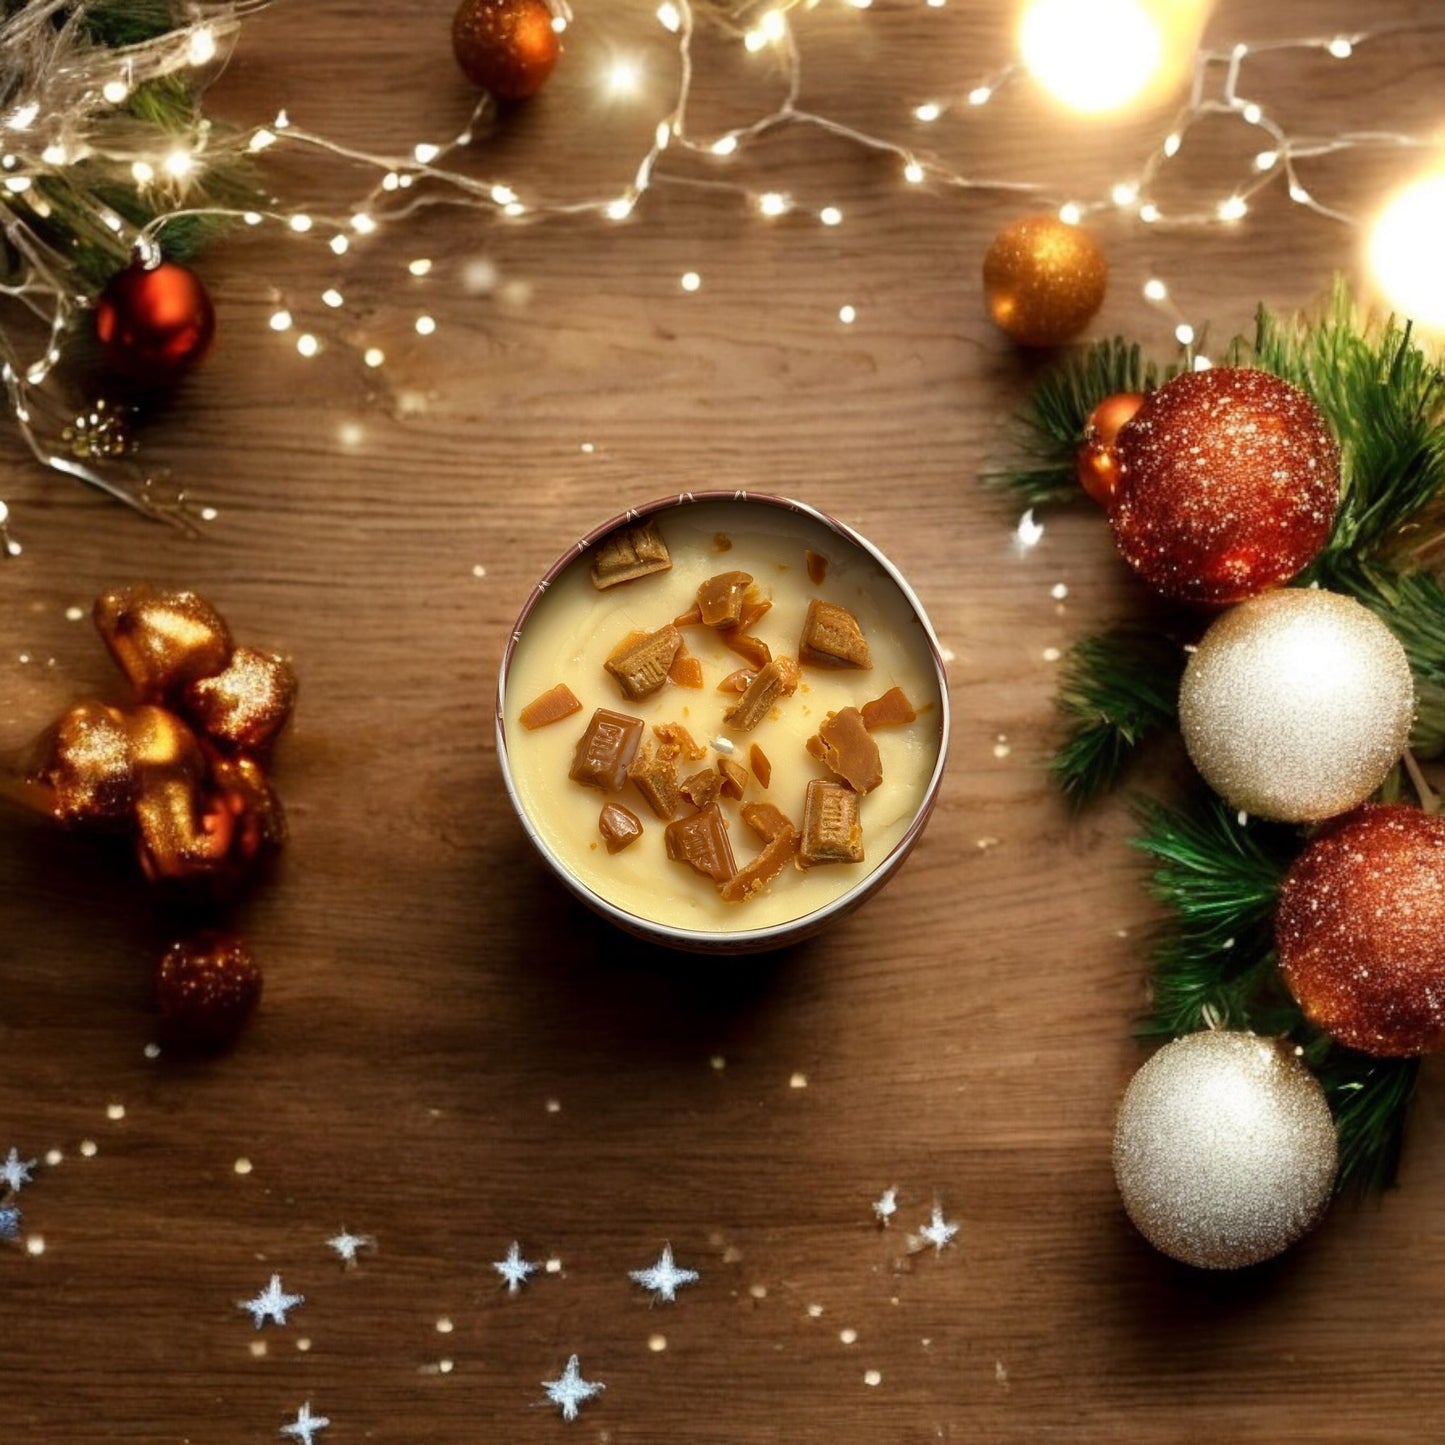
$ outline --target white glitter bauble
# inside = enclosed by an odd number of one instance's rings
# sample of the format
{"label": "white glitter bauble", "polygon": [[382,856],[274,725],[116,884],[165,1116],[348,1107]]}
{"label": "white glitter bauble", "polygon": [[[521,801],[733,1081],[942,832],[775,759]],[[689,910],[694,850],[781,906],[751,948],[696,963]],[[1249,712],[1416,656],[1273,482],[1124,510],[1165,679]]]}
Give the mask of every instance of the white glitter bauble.
{"label": "white glitter bauble", "polygon": [[1337,1169],[1336,1131],[1321,1086],[1288,1044],[1249,1033],[1220,1031],[1188,1034],[1160,1050],[1133,1076],[1117,1117],[1113,1156],[1117,1183],[1130,1220],[1157,1249],[1192,1266],[1221,1269],[1252,1265],[1281,1253],[1317,1223],[1328,1204]]}
{"label": "white glitter bauble", "polygon": [[1263,818],[1289,822],[1318,821],[1343,813],[1370,797],[1399,758],[1407,742],[1415,711],[1414,683],[1403,647],[1380,619],[1353,598],[1322,590],[1281,588],[1232,607],[1210,626],[1186,667],[1179,697],[1179,722],[1190,757],[1209,785],[1234,807]]}

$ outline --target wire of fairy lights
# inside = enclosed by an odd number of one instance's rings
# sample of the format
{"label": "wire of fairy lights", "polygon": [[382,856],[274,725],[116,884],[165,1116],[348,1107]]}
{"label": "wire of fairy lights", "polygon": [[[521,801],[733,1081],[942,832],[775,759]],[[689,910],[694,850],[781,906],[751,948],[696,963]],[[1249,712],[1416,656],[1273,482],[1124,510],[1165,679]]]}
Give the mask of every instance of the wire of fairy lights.
{"label": "wire of fairy lights", "polygon": [[[1306,185],[1300,166],[1323,156],[1365,149],[1433,149],[1436,136],[1381,130],[1296,134],[1272,113],[1266,96],[1251,86],[1250,60],[1263,54],[1316,53],[1344,62],[1373,40],[1403,31],[1361,31],[1195,49],[1186,99],[1163,134],[1099,196],[1070,195],[1035,183],[963,170],[929,143],[929,129],[951,111],[978,112],[1030,74],[1022,58],[1008,57],[956,92],[900,101],[902,139],[866,131],[801,105],[805,63],[794,14],[814,8],[815,0],[700,15],[688,0],[661,0],[653,18],[675,43],[675,78],[643,153],[623,165],[625,180],[586,198],[558,200],[503,175],[479,179],[452,164],[472,144],[492,105],[484,95],[463,128],[445,141],[420,140],[392,155],[345,146],[295,123],[287,113],[226,141],[226,151],[258,156],[276,146],[309,147],[372,177],[367,191],[343,214],[321,215],[307,208],[231,209],[193,200],[193,188],[215,158],[218,141],[200,115],[189,132],[157,134],[113,122],[140,80],[223,65],[246,13],[263,8],[267,0],[191,6],[190,17],[160,39],[118,49],[55,45],[15,77],[7,64],[0,77],[0,227],[18,263],[0,277],[0,294],[42,323],[45,337],[37,353],[25,361],[0,313],[0,373],[13,416],[32,454],[44,464],[150,512],[149,479],[99,446],[65,451],[54,410],[38,401],[89,296],[52,250],[33,242],[33,207],[71,168],[100,155],[166,200],[147,223],[133,227],[100,201],[90,218],[142,261],[158,256],[167,228],[189,219],[229,217],[250,226],[275,225],[293,237],[323,243],[338,258],[425,207],[444,204],[488,212],[499,225],[577,218],[618,226],[660,185],[697,187],[742,199],[765,222],[804,209],[784,190],[760,189],[748,181],[743,164],[749,145],[785,127],[808,128],[896,160],[904,191],[1019,193],[1073,223],[1107,210],[1152,228],[1238,226],[1263,190],[1282,186],[1291,202],[1328,220],[1358,227],[1365,219],[1323,202]],[[716,24],[758,64],[774,68],[781,98],[767,111],[719,132],[700,134],[690,122],[699,23]],[[1233,184],[1205,204],[1172,211],[1160,202],[1157,185],[1194,126],[1219,115],[1257,131],[1262,142]],[[1141,285],[1144,298],[1172,312],[1180,346],[1193,347],[1194,329],[1175,309],[1165,281],[1153,275]],[[269,321],[306,358],[326,349],[316,330],[299,329],[284,306]],[[21,16],[84,12],[88,0],[32,0]],[[636,87],[638,63],[622,58],[605,80],[616,92]],[[706,175],[676,173],[668,167],[676,154],[703,159]],[[0,501],[0,546],[12,557],[20,551]],[[344,293],[333,283],[320,291],[321,303],[333,313],[345,307]],[[844,225],[845,211],[831,204],[813,213],[821,226]],[[553,0],[555,29],[565,30],[571,17],[561,0]],[[362,357],[370,368],[386,364],[382,349],[368,345]],[[422,336],[436,332],[434,316],[415,322]],[[426,274],[428,261],[409,262],[412,275]],[[841,0],[864,11],[872,0]]]}

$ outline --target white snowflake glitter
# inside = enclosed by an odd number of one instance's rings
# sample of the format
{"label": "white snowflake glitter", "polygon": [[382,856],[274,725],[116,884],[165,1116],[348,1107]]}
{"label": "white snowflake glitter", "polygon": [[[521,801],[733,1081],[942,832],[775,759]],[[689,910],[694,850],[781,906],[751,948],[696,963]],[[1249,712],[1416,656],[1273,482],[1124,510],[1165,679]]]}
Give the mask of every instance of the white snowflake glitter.
{"label": "white snowflake glitter", "polygon": [[603,1383],[587,1381],[581,1375],[578,1355],[574,1354],[569,1358],[562,1375],[558,1379],[542,1382],[548,1399],[560,1408],[564,1420],[571,1421],[576,1419],[581,1404],[597,1395],[606,1388]]}
{"label": "white snowflake glitter", "polygon": [[694,1283],[700,1278],[698,1271],[676,1267],[670,1244],[666,1244],[657,1263],[645,1269],[629,1272],[629,1277],[653,1293],[656,1299],[675,1303],[677,1289],[681,1286]]}
{"label": "white snowflake glitter", "polygon": [[358,1250],[375,1246],[375,1240],[373,1236],[362,1234],[352,1234],[343,1226],[341,1232],[327,1240],[327,1244],[339,1257],[343,1262],[349,1265],[356,1262]]}
{"label": "white snowflake glitter", "polygon": [[919,1237],[925,1242],[934,1246],[936,1252],[940,1252],[946,1246],[950,1244],[959,1231],[959,1224],[945,1219],[940,1205],[935,1204],[928,1222],[919,1229]]}
{"label": "white snowflake glitter", "polygon": [[897,1192],[896,1188],[891,1187],[884,1190],[880,1197],[872,1205],[873,1213],[880,1224],[888,1224],[893,1216],[897,1211]]}
{"label": "white snowflake glitter", "polygon": [[493,1263],[493,1267],[506,1283],[508,1294],[516,1295],[529,1276],[538,1269],[539,1265],[522,1259],[519,1242],[514,1241],[510,1246],[504,1259]]}
{"label": "white snowflake glitter", "polygon": [[267,1320],[279,1325],[285,1325],[287,1312],[303,1303],[305,1296],[288,1294],[284,1291],[279,1274],[273,1274],[266,1289],[249,1301],[238,1302],[237,1307],[251,1312],[256,1329],[260,1329]]}
{"label": "white snowflake glitter", "polygon": [[314,1445],[315,1433],[328,1427],[330,1423],[328,1417],[311,1415],[310,1401],[306,1401],[300,1408],[294,1421],[281,1427],[278,1433],[296,1440],[302,1445]]}
{"label": "white snowflake glitter", "polygon": [[15,1147],[11,1147],[6,1158],[0,1162],[0,1177],[11,1192],[18,1192],[23,1186],[31,1181],[31,1171],[36,1165],[38,1161],[34,1159],[22,1162]]}

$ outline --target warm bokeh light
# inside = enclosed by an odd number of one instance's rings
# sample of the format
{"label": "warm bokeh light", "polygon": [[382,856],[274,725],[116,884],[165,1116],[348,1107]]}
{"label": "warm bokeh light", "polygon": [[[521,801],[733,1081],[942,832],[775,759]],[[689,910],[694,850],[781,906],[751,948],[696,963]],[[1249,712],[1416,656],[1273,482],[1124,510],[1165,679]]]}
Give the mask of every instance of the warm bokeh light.
{"label": "warm bokeh light", "polygon": [[1369,239],[1369,264],[1375,283],[1391,307],[1418,324],[1436,330],[1445,329],[1445,266],[1441,265],[1440,238],[1445,229],[1445,171],[1425,177],[1402,190],[1389,201],[1374,224]]}
{"label": "warm bokeh light", "polygon": [[1023,62],[1036,81],[1055,98],[1080,113],[1098,113],[1119,109],[1173,78],[1196,43],[1205,7],[1203,0],[1027,0],[1021,17],[1019,40]]}

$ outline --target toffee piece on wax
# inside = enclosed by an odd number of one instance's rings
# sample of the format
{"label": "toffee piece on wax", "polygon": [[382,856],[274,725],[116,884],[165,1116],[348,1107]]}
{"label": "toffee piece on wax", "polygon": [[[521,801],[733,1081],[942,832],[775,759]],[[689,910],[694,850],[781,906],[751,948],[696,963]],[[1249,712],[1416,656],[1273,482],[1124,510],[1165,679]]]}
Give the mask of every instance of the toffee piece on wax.
{"label": "toffee piece on wax", "polygon": [[858,794],[843,784],[825,779],[813,779],[806,787],[802,842],[799,854],[799,866],[806,868],[821,864],[863,862],[864,852]]}
{"label": "toffee piece on wax", "polygon": [[650,520],[616,529],[601,541],[594,550],[590,573],[593,586],[601,590],[670,569],[672,565],[671,555],[654,521]]}
{"label": "toffee piece on wax", "polygon": [[815,598],[810,604],[804,623],[799,648],[799,661],[810,665],[823,667],[871,669],[872,665],[869,647],[856,617],[846,607]]}
{"label": "toffee piece on wax", "polygon": [[728,836],[728,823],[715,802],[702,810],[669,823],[664,831],[668,858],[687,864],[717,883],[725,883],[737,871]]}
{"label": "toffee piece on wax", "polygon": [[596,709],[577,745],[569,776],[572,780],[610,792],[619,791],[627,780],[629,768],[643,738],[645,727],[643,719],[605,709]]}
{"label": "toffee piece on wax", "polygon": [[668,624],[654,632],[634,634],[623,640],[603,664],[606,670],[616,678],[627,698],[637,700],[659,690],[668,680],[671,667],[682,644],[681,635],[673,625]]}

